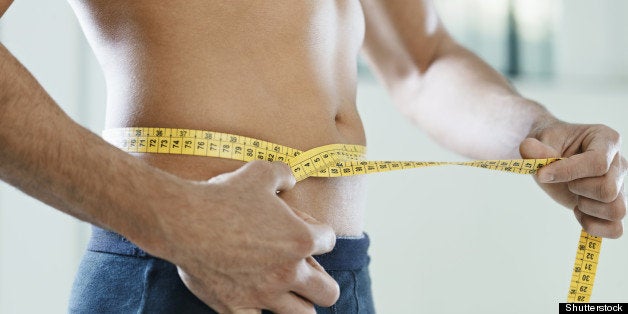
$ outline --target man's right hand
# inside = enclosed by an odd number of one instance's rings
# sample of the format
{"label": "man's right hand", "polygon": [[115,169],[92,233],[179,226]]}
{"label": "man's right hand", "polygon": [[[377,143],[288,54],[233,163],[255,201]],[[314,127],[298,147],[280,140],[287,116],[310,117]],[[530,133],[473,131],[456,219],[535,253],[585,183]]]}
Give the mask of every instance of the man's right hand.
{"label": "man's right hand", "polygon": [[339,286],[311,256],[331,251],[335,244],[335,235],[332,229],[299,210],[290,208],[276,192],[291,189],[295,183],[295,178],[286,164],[257,161],[248,163],[236,171],[220,175],[206,182],[195,182],[186,187],[187,202],[183,208],[170,208],[159,214],[159,218],[166,241],[161,255],[177,265],[181,279],[192,292],[209,306],[222,313],[255,313],[264,308],[278,313],[315,313],[312,303],[324,306],[332,306],[339,297]]}

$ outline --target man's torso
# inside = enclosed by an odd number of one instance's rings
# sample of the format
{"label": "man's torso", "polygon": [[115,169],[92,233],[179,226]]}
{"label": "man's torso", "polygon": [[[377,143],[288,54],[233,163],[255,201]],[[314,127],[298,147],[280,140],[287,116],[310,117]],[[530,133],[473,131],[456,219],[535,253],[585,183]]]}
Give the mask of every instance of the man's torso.
{"label": "man's torso", "polygon": [[[365,144],[364,132],[356,107],[356,63],[364,32],[363,16],[359,0],[319,1],[120,1],[70,0],[72,5],[103,68],[107,85],[107,127],[147,126],[198,129],[244,135],[304,150],[331,143]],[[364,189],[361,177],[331,179],[310,178],[300,183],[292,190],[283,193],[282,198],[291,206],[309,213],[319,220],[328,223],[341,235],[359,235],[362,231],[362,214],[364,207]],[[137,157],[159,168],[189,179],[205,180],[219,174],[237,169],[241,162],[204,157],[144,154]]]}

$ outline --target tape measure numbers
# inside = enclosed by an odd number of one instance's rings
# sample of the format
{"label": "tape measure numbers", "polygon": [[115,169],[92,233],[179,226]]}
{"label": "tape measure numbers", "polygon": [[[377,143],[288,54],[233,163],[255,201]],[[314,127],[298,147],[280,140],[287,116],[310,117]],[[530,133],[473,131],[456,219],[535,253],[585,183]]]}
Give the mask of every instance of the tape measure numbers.
{"label": "tape measure numbers", "polygon": [[[280,161],[289,165],[298,182],[309,177],[338,177],[426,167],[451,165],[468,166],[524,174],[534,174],[540,168],[558,159],[541,159],[490,160],[482,161],[455,162],[389,161],[365,161],[365,146],[346,144],[331,144],[304,151],[273,143],[243,136],[209,131],[184,129],[135,127],[127,128],[108,129],[103,132],[103,137],[112,144],[129,153],[150,153],[177,154],[223,158],[247,162],[255,160]],[[601,238],[592,236],[582,230],[580,237],[568,295],[568,302],[589,302],[593,287],[601,245]]]}
{"label": "tape measure numbers", "polygon": [[591,236],[582,229],[576,254],[568,296],[567,302],[589,302],[592,291],[595,278],[602,241],[600,237]]}

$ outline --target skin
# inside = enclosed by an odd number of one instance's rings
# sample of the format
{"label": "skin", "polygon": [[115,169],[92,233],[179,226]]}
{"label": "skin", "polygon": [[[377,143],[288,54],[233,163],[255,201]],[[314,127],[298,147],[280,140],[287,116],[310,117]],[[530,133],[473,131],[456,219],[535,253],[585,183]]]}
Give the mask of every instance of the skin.
{"label": "skin", "polygon": [[[192,0],[175,2],[71,0],[72,5],[103,68],[107,84],[107,127],[144,126],[194,128],[245,135],[303,149],[331,143],[365,144],[364,132],[356,107],[356,59],[360,49],[389,90],[400,110],[442,145],[471,158],[517,158],[568,157],[541,169],[536,178],[542,188],[560,203],[572,209],[579,222],[592,234],[613,238],[620,237],[626,208],[623,186],[627,162],[620,154],[620,135],[604,125],[574,125],[556,119],[540,105],[519,95],[500,75],[450,37],[439,20],[431,2],[415,0],[363,0],[295,2],[237,1],[220,3]],[[310,178],[296,186],[287,166],[275,163],[255,162],[246,165],[233,161],[187,156],[157,155],[130,155],[117,150],[67,117],[22,65],[0,45],[0,174],[1,179],[58,209],[86,221],[119,232],[150,253],[175,263],[186,286],[207,304],[221,312],[258,313],[261,308],[280,313],[313,313],[313,303],[328,307],[338,299],[338,286],[310,256],[332,250],[336,235],[359,235],[363,232],[364,186],[360,177],[330,179]],[[12,1],[0,0],[0,13],[4,12]]]}

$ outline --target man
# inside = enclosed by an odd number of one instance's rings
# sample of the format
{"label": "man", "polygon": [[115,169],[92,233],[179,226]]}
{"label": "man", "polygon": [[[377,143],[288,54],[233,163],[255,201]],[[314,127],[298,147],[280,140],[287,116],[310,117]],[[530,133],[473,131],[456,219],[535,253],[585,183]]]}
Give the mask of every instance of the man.
{"label": "man", "polygon": [[[403,112],[445,146],[472,158],[527,158],[568,157],[542,169],[536,179],[555,200],[574,210],[575,217],[589,233],[605,237],[620,237],[626,204],[623,187],[627,161],[619,154],[620,136],[604,125],[574,125],[556,119],[540,105],[517,94],[507,81],[473,54],[456,44],[443,28],[430,1],[412,0],[267,1],[168,1],[74,0],[70,1],[104,71],[107,84],[107,128],[147,126],[198,129],[248,136],[304,150],[331,143],[365,144],[364,132],[355,105],[357,56],[361,48]],[[75,282],[70,312],[210,313],[217,312],[259,313],[263,309],[279,313],[373,312],[366,246],[362,220],[364,194],[363,177],[310,178],[296,185],[289,168],[280,163],[256,162],[247,163],[206,157],[123,153],[69,119],[4,46],[0,50],[0,178],[56,208],[97,226]],[[13,0],[0,0],[0,13],[4,13]]]}

